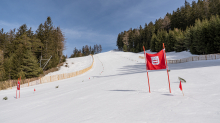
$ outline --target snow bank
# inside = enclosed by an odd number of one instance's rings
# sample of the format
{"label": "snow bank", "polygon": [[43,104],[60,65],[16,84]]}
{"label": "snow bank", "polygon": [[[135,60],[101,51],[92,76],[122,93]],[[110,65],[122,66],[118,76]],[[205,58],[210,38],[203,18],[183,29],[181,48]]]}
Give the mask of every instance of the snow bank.
{"label": "snow bank", "polygon": [[90,66],[91,66],[93,60],[91,55],[83,57],[72,58],[70,58],[66,59],[66,62],[62,65],[64,66],[61,66],[59,70],[55,72],[52,72],[46,75],[46,76],[59,75],[57,74],[70,73],[75,72],[86,68]]}

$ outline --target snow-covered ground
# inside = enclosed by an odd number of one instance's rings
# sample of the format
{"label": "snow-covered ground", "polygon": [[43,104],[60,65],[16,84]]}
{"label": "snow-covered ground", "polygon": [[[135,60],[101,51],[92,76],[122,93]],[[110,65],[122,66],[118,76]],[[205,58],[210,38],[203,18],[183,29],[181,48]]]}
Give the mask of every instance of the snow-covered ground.
{"label": "snow-covered ground", "polygon": [[47,76],[58,75],[56,74],[70,73],[78,71],[86,68],[90,66],[91,66],[93,60],[91,55],[83,57],[71,58],[67,59],[65,63],[64,62],[63,66],[60,67],[59,71],[53,72],[46,75]]}
{"label": "snow-covered ground", "polygon": [[[19,122],[30,123],[58,123],[62,122],[75,123],[163,123],[208,123],[220,123],[220,60],[197,61],[175,64],[168,64],[170,69],[171,93],[169,93],[169,90],[166,70],[149,71],[150,84],[151,88],[151,93],[148,92],[148,87],[147,76],[144,59],[137,58],[142,54],[116,51],[111,51],[94,55],[94,64],[93,68],[84,74],[76,77],[49,83],[23,88],[21,88],[21,99],[15,99],[15,90],[6,90],[0,91],[0,99],[7,96],[9,100],[0,100],[0,123],[15,123]],[[177,53],[166,54],[171,58],[179,58],[190,57],[183,53]],[[183,77],[186,81],[186,83],[182,83],[184,96],[180,90],[178,77]],[[71,67],[70,67],[64,71],[70,71]],[[60,88],[55,88],[58,84]],[[79,62],[82,58],[78,58]]]}

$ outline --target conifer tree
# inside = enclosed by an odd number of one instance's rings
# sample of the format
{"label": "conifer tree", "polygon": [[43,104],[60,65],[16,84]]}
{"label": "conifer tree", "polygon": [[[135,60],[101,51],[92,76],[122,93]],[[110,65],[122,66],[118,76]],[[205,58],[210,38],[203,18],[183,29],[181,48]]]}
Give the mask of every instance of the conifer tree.
{"label": "conifer tree", "polygon": [[[101,54],[102,51],[102,47],[99,43],[99,48]],[[91,45],[90,48],[91,50]]]}
{"label": "conifer tree", "polygon": [[19,32],[16,33],[16,37],[20,37],[21,35],[26,34],[26,33],[28,29],[27,30],[27,26],[28,25],[24,24],[22,26],[21,25],[17,31]]}
{"label": "conifer tree", "polygon": [[163,20],[162,25],[162,27],[161,28],[167,31],[168,32],[169,32],[170,26],[170,17],[169,19],[168,15],[166,15]]}
{"label": "conifer tree", "polygon": [[209,10],[211,15],[220,15],[220,1],[218,0],[208,0],[209,6]]}
{"label": "conifer tree", "polygon": [[163,20],[164,19],[160,18],[157,20],[156,18],[155,25],[155,33],[156,35],[158,31],[162,29],[162,24]]}
{"label": "conifer tree", "polygon": [[116,46],[117,46],[119,50],[122,50],[123,48],[123,43],[122,38],[123,32],[122,32],[118,34]]}
{"label": "conifer tree", "polygon": [[0,31],[0,49],[2,49],[2,53],[5,46],[5,33],[3,31],[3,27]]}
{"label": "conifer tree", "polygon": [[3,46],[4,58],[7,58],[11,56],[13,52],[14,48],[13,50],[14,45],[13,47],[13,43],[15,36],[15,28],[14,30],[10,30],[8,33],[4,33],[2,36],[3,42]]}
{"label": "conifer tree", "polygon": [[86,56],[90,54],[89,51],[89,46],[87,45],[85,45],[85,54]]}
{"label": "conifer tree", "polygon": [[124,52],[127,52],[127,46],[128,45],[124,44],[123,49]]}
{"label": "conifer tree", "polygon": [[92,54],[91,51],[92,53],[92,49],[90,45],[89,49],[89,53]]}
{"label": "conifer tree", "polygon": [[185,45],[184,38],[184,34],[181,30],[177,30],[176,28],[175,32],[176,30],[176,35],[175,36],[176,42],[174,46],[174,50],[177,52],[180,52],[186,50]]}
{"label": "conifer tree", "polygon": [[94,55],[94,50],[95,49],[91,48],[91,54]]}
{"label": "conifer tree", "polygon": [[208,32],[209,36],[209,42],[212,40],[213,43],[211,44],[209,44],[211,53],[219,53],[220,51],[220,16],[218,15],[214,16],[212,16],[209,22],[210,27],[209,28],[209,34]]}
{"label": "conifer tree", "polygon": [[146,43],[147,41],[146,45],[147,45],[146,49],[149,50],[151,46],[151,40],[152,36],[155,31],[155,27],[152,21],[148,24],[147,33],[147,39]]}
{"label": "conifer tree", "polygon": [[40,40],[41,39],[38,39],[36,35],[33,35],[30,39],[31,47],[31,51],[33,54],[33,56],[34,54],[36,58],[40,59],[42,50],[43,44]]}
{"label": "conifer tree", "polygon": [[166,47],[166,52],[174,51],[174,46],[176,42],[175,40],[175,36],[173,31],[169,31],[167,38]]}
{"label": "conifer tree", "polygon": [[133,53],[134,47],[134,39],[133,32],[130,32],[129,34],[128,41],[128,45],[129,43],[128,47],[128,51],[132,51]]}
{"label": "conifer tree", "polygon": [[21,67],[22,68],[22,72],[25,74],[25,78],[29,78],[38,77],[41,72],[42,74],[42,70],[39,66],[39,64],[37,64],[37,60],[33,54],[32,54],[31,50],[26,50],[26,52],[24,52],[23,63]]}
{"label": "conifer tree", "polygon": [[151,44],[150,49],[152,52],[156,52],[156,43],[158,39],[157,38],[156,34],[154,32],[151,39]]}
{"label": "conifer tree", "polygon": [[86,55],[85,54],[85,49],[83,45],[82,50],[82,54]]}
{"label": "conifer tree", "polygon": [[3,52],[0,48],[0,81],[4,80],[5,74],[4,65],[3,67],[4,61],[4,57]]}
{"label": "conifer tree", "polygon": [[4,78],[5,80],[12,79],[11,75],[12,77],[12,66],[13,64],[12,59],[12,55],[11,57],[4,59],[4,65],[3,63],[4,66],[5,74]]}
{"label": "conifer tree", "polygon": [[187,27],[184,34],[184,41],[186,50],[190,50],[190,47],[192,43],[192,30],[191,32],[192,28],[191,30],[192,27]]}
{"label": "conifer tree", "polygon": [[96,43],[96,52],[99,53],[100,51],[98,50],[100,50],[98,45]]}
{"label": "conifer tree", "polygon": [[158,31],[156,40],[155,41],[155,48],[156,52],[161,51],[159,50],[163,49],[163,45],[162,44],[166,42],[167,36],[167,32],[163,30],[159,31]]}

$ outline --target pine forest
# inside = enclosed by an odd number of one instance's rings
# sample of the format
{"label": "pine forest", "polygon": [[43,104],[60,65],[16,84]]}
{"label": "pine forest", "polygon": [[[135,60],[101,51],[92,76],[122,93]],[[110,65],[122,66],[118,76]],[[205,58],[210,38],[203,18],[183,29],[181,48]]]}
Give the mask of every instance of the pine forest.
{"label": "pine forest", "polygon": [[[64,35],[59,27],[54,27],[50,17],[48,17],[44,23],[41,23],[35,33],[32,30],[32,28],[28,28],[26,24],[21,25],[18,30],[14,29],[4,33],[4,29],[1,29],[0,34],[0,81],[8,80],[12,79],[16,79],[20,77],[23,79],[37,77],[44,72],[43,70],[47,70],[51,68],[55,67],[60,63],[64,61],[66,57],[62,54],[65,47],[65,39]],[[42,59],[51,59],[46,66],[47,60]],[[45,65],[44,69],[41,67]]]}
{"label": "pine forest", "polygon": [[127,31],[122,32],[118,34],[116,45],[118,48],[120,50],[132,52],[139,52],[143,51],[143,45],[146,50],[151,50],[152,52],[156,52],[160,51],[163,47],[162,43],[164,43],[166,48],[166,52],[176,51],[177,52],[185,51],[189,51],[193,54],[207,54],[220,53],[220,0],[198,0],[197,2],[193,1],[191,4],[185,0],[185,4],[181,7],[171,13],[167,13],[164,18],[156,19],[154,23],[153,22],[145,23],[145,27],[140,26],[139,28],[133,29],[132,28]]}
{"label": "pine forest", "polygon": [[78,57],[87,56],[91,54],[93,55],[94,54],[101,53],[102,51],[102,46],[100,45],[96,45],[98,44],[94,45],[93,49],[91,46],[86,45],[82,47],[82,51],[81,49],[77,49],[76,47],[74,48],[73,53],[70,57],[71,58]]}

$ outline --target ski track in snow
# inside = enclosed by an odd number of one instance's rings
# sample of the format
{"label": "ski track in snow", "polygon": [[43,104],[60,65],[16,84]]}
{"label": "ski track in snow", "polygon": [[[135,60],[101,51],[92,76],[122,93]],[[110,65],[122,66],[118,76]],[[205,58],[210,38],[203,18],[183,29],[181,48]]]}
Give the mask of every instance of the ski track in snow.
{"label": "ski track in snow", "polygon": [[[0,91],[0,99],[3,99],[6,95],[9,100],[0,100],[0,119],[0,123],[14,123],[18,122],[45,123],[58,123],[62,122],[73,123],[162,123],[177,123],[208,123],[206,122],[216,123],[220,122],[220,66],[220,60],[197,61],[175,64],[169,64],[171,88],[172,93],[169,93],[168,80],[166,70],[149,71],[149,77],[150,81],[151,93],[148,92],[148,86],[145,60],[138,58],[144,53],[134,53],[115,51],[106,52],[94,55],[94,65],[92,69],[81,75],[63,80],[27,87],[21,88],[21,99],[15,99],[15,89],[9,90],[4,90]],[[66,60],[70,68],[63,67],[58,71],[47,75],[53,75],[77,71],[85,68],[91,65],[92,61],[92,57],[88,56]],[[176,53],[172,52],[167,54],[167,59],[178,59],[193,56],[188,52],[184,52]],[[180,90],[178,77],[184,78],[187,82],[182,84],[184,96]],[[59,89],[54,87],[59,85]]]}

